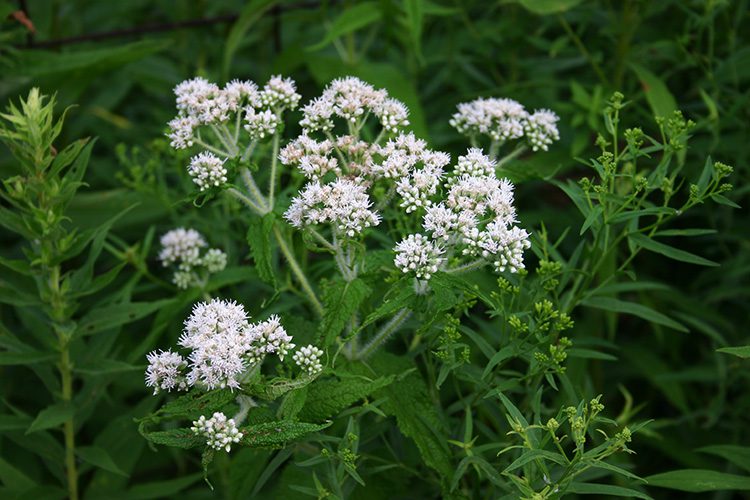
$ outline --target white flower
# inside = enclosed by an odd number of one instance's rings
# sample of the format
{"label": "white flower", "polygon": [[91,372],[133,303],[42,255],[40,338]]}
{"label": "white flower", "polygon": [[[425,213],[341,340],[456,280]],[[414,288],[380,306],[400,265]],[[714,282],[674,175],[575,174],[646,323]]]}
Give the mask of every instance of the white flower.
{"label": "white flower", "polygon": [[161,390],[165,390],[169,392],[173,389],[180,390],[187,390],[187,383],[182,371],[187,365],[186,361],[180,354],[169,351],[153,351],[147,355],[148,366],[145,374],[146,380],[146,386],[154,388],[154,394],[156,394]]}
{"label": "white flower", "polygon": [[301,97],[296,91],[296,83],[290,78],[284,78],[278,75],[274,75],[266,84],[263,89],[259,94],[255,105],[256,107],[283,108],[292,109],[296,108]]}
{"label": "white flower", "polygon": [[211,124],[220,123],[228,120],[232,105],[226,94],[215,84],[201,77],[184,81],[177,85],[174,90],[176,97],[176,105],[183,115],[191,116],[196,119],[202,124]]}
{"label": "white flower", "polygon": [[513,274],[524,268],[523,257],[524,250],[530,248],[529,234],[524,230],[516,226],[510,227],[496,221],[488,225],[480,246],[482,250],[482,256],[492,261],[496,271],[501,272],[507,270]]}
{"label": "white flower", "polygon": [[396,256],[394,261],[395,265],[405,273],[414,272],[418,278],[428,280],[438,269],[443,260],[442,255],[443,251],[436,243],[425,236],[420,234],[410,234],[395,246]]}
{"label": "white flower", "polygon": [[178,116],[171,120],[168,124],[170,131],[167,135],[170,140],[171,147],[178,149],[186,149],[193,146],[194,142],[194,131],[199,125],[198,120],[192,116]]}
{"label": "white flower", "polygon": [[298,366],[303,370],[307,372],[310,376],[314,376],[321,372],[323,368],[322,364],[320,360],[323,355],[323,351],[320,349],[312,345],[308,345],[300,348],[293,354],[293,359]]}
{"label": "white flower", "polygon": [[223,90],[226,99],[230,110],[236,112],[241,108],[243,103],[256,101],[259,98],[257,85],[254,82],[237,80],[235,79],[226,84]]}
{"label": "white flower", "polygon": [[205,240],[199,232],[193,229],[178,228],[165,233],[160,240],[162,248],[159,254],[159,258],[164,266],[166,266],[179,261],[181,267],[189,268],[199,263],[200,249],[207,245]]}
{"label": "white flower", "polygon": [[194,183],[203,191],[212,187],[218,187],[224,185],[227,181],[227,176],[228,172],[224,165],[225,160],[221,159],[212,153],[208,152],[202,152],[197,155],[192,157],[188,168],[188,172]]}
{"label": "white flower", "polygon": [[494,178],[496,162],[485,155],[481,149],[477,148],[470,148],[466,155],[459,157],[453,174],[458,177],[462,175],[467,175],[473,177],[487,177]]}
{"label": "white flower", "polygon": [[254,339],[255,345],[255,353],[256,357],[262,354],[277,354],[282,362],[289,350],[293,349],[296,345],[291,342],[292,338],[280,323],[280,318],[276,315],[272,315],[266,320],[251,327],[251,334]]}
{"label": "white flower", "polygon": [[314,99],[302,108],[303,118],[300,122],[300,125],[306,133],[320,130],[325,132],[331,130],[334,125],[331,119],[334,112],[334,105],[332,100],[324,96],[322,96]]}
{"label": "white flower", "polygon": [[409,125],[408,114],[408,108],[401,102],[392,98],[384,100],[376,105],[373,110],[374,114],[379,117],[381,124],[386,131],[391,132],[395,132],[401,128]]}
{"label": "white flower", "polygon": [[310,224],[333,223],[342,234],[352,237],[362,232],[365,228],[379,224],[380,216],[369,208],[372,204],[364,186],[352,180],[343,178],[330,184],[322,185],[317,181],[309,182],[293,200],[289,208],[285,214],[285,218],[295,227],[300,228]]}
{"label": "white flower", "polygon": [[206,267],[207,271],[211,273],[215,273],[224,270],[227,264],[227,255],[219,249],[211,248],[202,256],[201,264]]}
{"label": "white flower", "polygon": [[258,112],[252,107],[245,108],[245,119],[246,123],[244,127],[252,139],[262,139],[275,133],[281,121],[277,115],[270,110],[265,110]]}
{"label": "white flower", "polygon": [[238,430],[233,419],[228,419],[224,413],[220,412],[215,412],[211,418],[207,419],[203,416],[193,422],[191,429],[195,434],[206,438],[206,444],[210,447],[219,450],[223,449],[228,452],[231,450],[231,444],[240,442],[244,434]]}
{"label": "white flower", "polygon": [[404,207],[407,213],[411,213],[421,207],[428,207],[432,203],[430,197],[435,195],[440,184],[443,173],[442,168],[429,166],[425,167],[412,172],[410,176],[399,180],[396,185],[396,191],[402,198],[401,207]]}
{"label": "white flower", "polygon": [[191,271],[182,270],[178,270],[174,272],[172,279],[172,283],[180,289],[187,289],[194,286],[198,286],[199,282],[198,278],[195,273]]}
{"label": "white flower", "polygon": [[456,213],[441,202],[441,203],[427,207],[423,220],[423,228],[427,231],[431,233],[433,238],[446,241],[450,239],[456,229],[458,221],[458,217]]}
{"label": "white flower", "polygon": [[544,109],[536,111],[528,117],[524,124],[524,129],[527,140],[534,151],[542,150],[547,152],[548,146],[560,138],[557,124],[559,117],[553,112],[549,110]]}
{"label": "white flower", "polygon": [[214,299],[207,303],[202,302],[195,305],[191,314],[185,322],[184,330],[179,340],[181,346],[193,350],[188,358],[190,362],[190,371],[187,376],[189,385],[201,384],[209,389],[229,387],[233,389],[239,387],[239,378],[246,368],[245,356],[251,346],[253,338],[247,316],[243,306],[233,301]]}
{"label": "white flower", "polygon": [[468,135],[484,134],[489,136],[496,141],[505,141],[520,138],[524,132],[524,123],[528,114],[520,103],[511,99],[501,98],[480,98],[470,102],[458,104],[458,113],[455,113],[449,123],[461,133]]}

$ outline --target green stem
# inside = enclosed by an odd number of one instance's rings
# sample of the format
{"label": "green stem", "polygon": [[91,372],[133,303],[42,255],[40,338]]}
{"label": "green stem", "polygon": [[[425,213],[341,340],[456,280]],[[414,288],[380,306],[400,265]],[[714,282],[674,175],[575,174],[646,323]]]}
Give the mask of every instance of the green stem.
{"label": "green stem", "polygon": [[241,171],[241,176],[245,184],[250,191],[251,195],[254,196],[254,201],[256,205],[263,208],[262,213],[264,214],[271,211],[273,205],[268,203],[256,183],[252,174],[248,168],[243,168]]}
{"label": "green stem", "polygon": [[274,225],[273,230],[275,238],[293,273],[299,282],[304,292],[318,314],[322,316],[323,312],[323,308],[304,273],[296,259],[292,251],[280,231],[278,226]]}
{"label": "green stem", "polygon": [[413,314],[408,308],[403,308],[396,313],[396,315],[384,325],[363,349],[357,353],[357,359],[365,359],[374,353],[380,346],[383,343]]}
{"label": "green stem", "polygon": [[273,138],[272,150],[271,165],[271,171],[270,175],[268,201],[269,210],[273,210],[274,204],[275,187],[276,171],[278,159],[279,147],[279,142],[280,134],[276,132]]}

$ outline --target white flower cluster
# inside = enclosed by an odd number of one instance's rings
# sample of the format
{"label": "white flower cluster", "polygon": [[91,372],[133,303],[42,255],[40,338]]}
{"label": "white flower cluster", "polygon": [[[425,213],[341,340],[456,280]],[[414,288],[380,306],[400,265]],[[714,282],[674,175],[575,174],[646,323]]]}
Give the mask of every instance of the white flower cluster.
{"label": "white flower cluster", "polygon": [[[250,81],[234,80],[225,85],[223,89],[201,77],[186,80],[174,88],[178,115],[169,124],[169,137],[172,147],[178,149],[190,148],[196,143],[200,143],[200,128],[204,126],[213,126],[215,135],[223,142],[237,140],[237,134],[227,134],[220,128],[232,123],[239,124],[240,118],[245,120],[245,128],[253,140],[262,139],[274,133],[281,122],[281,115],[284,110],[297,108],[300,98],[293,80],[274,75],[262,89]],[[236,143],[227,152],[237,153]]]}
{"label": "white flower cluster", "polygon": [[[389,97],[385,90],[377,89],[353,76],[332,81],[320,96],[303,108],[304,116],[300,123],[304,134],[280,150],[279,158],[282,164],[297,167],[309,180],[292,202],[285,216],[296,227],[327,223],[331,223],[338,235],[353,238],[369,227],[379,224],[380,216],[373,208],[370,192],[381,179],[387,181],[392,192],[399,195],[401,205],[409,212],[428,206],[439,188],[444,168],[451,160],[447,154],[429,150],[426,143],[413,135],[399,132],[408,122],[408,111],[403,104]],[[371,115],[377,118],[381,131],[375,143],[362,140],[358,135]],[[337,117],[345,122],[347,134],[338,136],[332,135]],[[325,139],[317,140],[311,135],[321,132]],[[380,144],[378,139],[389,137],[385,144]]]}
{"label": "white flower cluster", "polygon": [[307,372],[310,376],[314,376],[318,374],[322,371],[323,367],[320,361],[323,354],[323,351],[312,345],[308,345],[297,350],[293,356],[293,358],[298,367]]}
{"label": "white flower cluster", "polygon": [[178,265],[172,280],[178,288],[185,289],[195,286],[199,286],[206,277],[204,272],[215,273],[225,269],[227,262],[227,255],[219,249],[214,248],[208,249],[202,256],[200,251],[207,246],[206,240],[199,232],[193,229],[178,228],[169,231],[161,237],[161,250],[158,256],[164,267],[174,264]]}
{"label": "white flower cluster", "polygon": [[410,234],[405,239],[398,243],[396,249],[395,265],[405,273],[414,272],[417,278],[429,280],[432,274],[436,272],[443,260],[441,256],[444,252],[438,243],[421,234]]}
{"label": "white flower cluster", "polygon": [[[296,346],[281,324],[278,316],[271,316],[267,320],[252,324],[243,306],[233,301],[215,299],[195,304],[191,314],[185,322],[183,332],[177,344],[190,351],[186,361],[181,355],[170,352],[153,352],[148,355],[149,365],[146,372],[146,384],[156,390],[186,389],[192,386],[198,386],[209,390],[227,388],[234,389],[238,388],[248,370],[260,364],[268,354],[275,354],[282,360]],[[308,358],[317,352],[308,346],[303,357]],[[307,365],[304,370],[311,371]]]}
{"label": "white flower cluster", "polygon": [[313,100],[303,108],[303,118],[300,123],[306,134],[316,131],[331,131],[334,127],[333,116],[340,117],[352,124],[360,124],[371,114],[378,118],[381,126],[388,132],[394,132],[409,124],[407,107],[401,102],[388,96],[387,90],[381,89],[376,89],[371,85],[355,77],[345,77],[331,82],[326,88],[320,97]]}
{"label": "white flower cluster", "polygon": [[228,172],[224,164],[226,160],[221,159],[212,153],[208,152],[202,152],[191,158],[188,168],[188,173],[201,192],[214,187],[219,187],[223,185],[227,182],[227,176]]}
{"label": "white flower cluster", "polygon": [[188,386],[187,381],[182,372],[187,365],[186,361],[180,354],[169,351],[152,352],[147,355],[147,360],[149,364],[146,371],[146,386],[154,388],[154,395],[163,390],[170,392],[174,389],[177,390],[187,390]]}
{"label": "white flower cluster", "polygon": [[217,450],[223,449],[227,452],[230,452],[232,443],[237,443],[243,438],[243,433],[238,430],[233,419],[228,419],[224,413],[220,412],[215,412],[209,420],[204,416],[200,416],[199,420],[193,421],[192,432],[197,435],[205,437],[208,446]]}
{"label": "white flower cluster", "polygon": [[413,272],[418,278],[427,279],[447,260],[441,256],[446,253],[455,258],[471,257],[492,263],[498,272],[508,271],[515,272],[523,268],[523,251],[530,246],[528,233],[515,225],[517,221],[514,205],[513,185],[506,179],[497,179],[494,170],[494,162],[476,149],[470,149],[467,154],[459,158],[453,173],[445,182],[446,195],[444,200],[427,206],[423,221],[423,229],[432,239],[420,234],[409,235],[396,245],[395,265],[405,273]]}
{"label": "white flower cluster", "polygon": [[505,98],[480,98],[473,101],[459,104],[458,110],[453,116],[449,123],[461,133],[469,136],[484,135],[489,136],[492,140],[502,142],[519,139],[525,136],[533,151],[542,150],[546,151],[551,143],[559,139],[559,133],[557,128],[558,116],[550,110],[538,110],[531,114],[517,101]]}

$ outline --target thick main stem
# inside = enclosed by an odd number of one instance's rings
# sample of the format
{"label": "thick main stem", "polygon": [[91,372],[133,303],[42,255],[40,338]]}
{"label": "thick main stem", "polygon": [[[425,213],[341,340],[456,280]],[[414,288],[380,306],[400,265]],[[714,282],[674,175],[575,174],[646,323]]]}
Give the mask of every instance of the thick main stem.
{"label": "thick main stem", "polygon": [[[63,426],[65,449],[65,461],[69,498],[72,500],[78,500],[78,477],[75,453],[75,430],[73,416],[64,422]],[[62,347],[60,361],[60,368],[62,391],[62,398],[65,404],[72,404],[72,368],[70,362],[69,349],[67,343]]]}
{"label": "thick main stem", "polygon": [[293,273],[297,279],[304,292],[319,315],[323,315],[323,308],[311,286],[305,274],[301,268],[288,244],[279,230],[278,226],[274,225],[273,230],[275,238]]}
{"label": "thick main stem", "polygon": [[280,134],[278,132],[274,134],[272,148],[271,169],[269,185],[269,192],[268,196],[269,204],[269,210],[273,210],[274,206],[275,187],[276,173],[277,164],[278,160],[279,146],[279,138]]}

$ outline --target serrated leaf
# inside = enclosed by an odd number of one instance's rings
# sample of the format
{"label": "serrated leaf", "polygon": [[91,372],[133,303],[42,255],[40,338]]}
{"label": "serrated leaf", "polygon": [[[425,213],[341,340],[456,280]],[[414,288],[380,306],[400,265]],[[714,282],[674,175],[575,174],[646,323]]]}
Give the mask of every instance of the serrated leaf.
{"label": "serrated leaf", "polygon": [[274,213],[268,213],[261,218],[253,217],[248,221],[247,241],[250,247],[256,269],[260,278],[264,281],[276,287],[276,278],[273,266],[273,254],[271,246],[271,234],[273,230],[274,222]]}
{"label": "serrated leaf", "polygon": [[57,427],[73,417],[75,413],[75,409],[72,405],[65,403],[60,403],[48,407],[41,411],[30,425],[26,432],[26,434]]}
{"label": "serrated leaf", "polygon": [[236,399],[237,395],[228,389],[204,392],[194,388],[194,390],[169,402],[151,415],[141,419],[141,422],[154,423],[167,419],[196,419],[202,415],[205,415],[219,410]]}
{"label": "serrated leaf", "polygon": [[395,376],[391,375],[372,380],[364,377],[349,376],[340,380],[332,379],[322,380],[308,386],[307,400],[299,415],[301,419],[314,422],[328,419],[335,416],[344,409],[365,398],[378,390],[387,386],[394,381]]}
{"label": "serrated leaf", "polygon": [[117,466],[107,451],[97,446],[92,446],[80,447],[76,447],[76,455],[84,461],[107,471],[123,476],[128,477],[128,474],[124,472],[121,468]]}
{"label": "serrated leaf", "polygon": [[324,312],[318,332],[318,336],[324,348],[332,344],[345,328],[364,300],[369,296],[372,291],[361,279],[357,278],[349,282],[341,280],[329,282],[324,289],[322,299],[324,307]]}
{"label": "serrated leaf", "polygon": [[629,302],[610,297],[592,297],[582,300],[582,305],[596,308],[612,312],[631,314],[651,322],[672,328],[679,331],[685,332],[689,331],[684,326],[667,316],[644,305],[632,302]]}
{"label": "serrated leaf", "polygon": [[672,489],[682,491],[698,493],[710,491],[731,490],[750,490],[750,477],[731,474],[711,470],[699,469],[681,469],[653,475],[649,476],[645,478],[649,485],[659,487]]}
{"label": "serrated leaf", "polygon": [[304,406],[307,399],[307,394],[309,386],[306,386],[299,389],[288,392],[282,401],[278,412],[279,416],[287,420],[295,420]]}
{"label": "serrated leaf", "polygon": [[356,31],[377,21],[383,16],[378,2],[368,1],[366,2],[360,2],[345,9],[332,23],[323,39],[318,43],[308,47],[308,50],[313,51],[319,50],[325,47],[341,36]]}
{"label": "serrated leaf", "polygon": [[274,421],[240,428],[243,434],[240,444],[256,448],[281,448],[291,442],[299,440],[310,434],[324,429],[331,425],[330,422],[319,424],[302,422],[280,421]]}
{"label": "serrated leaf", "polygon": [[674,260],[700,265],[714,267],[719,265],[719,264],[694,254],[684,251],[654,240],[640,233],[632,233],[628,236],[631,241],[645,249],[665,256]]}
{"label": "serrated leaf", "polygon": [[406,280],[400,280],[392,286],[383,303],[374,311],[368,315],[360,326],[360,330],[365,327],[382,318],[387,316],[391,316],[401,309],[408,308],[412,303],[416,296],[410,283]]}
{"label": "serrated leaf", "polygon": [[200,446],[205,445],[205,437],[196,435],[190,428],[180,428],[178,429],[172,429],[164,431],[146,432],[142,434],[145,438],[153,443],[177,448],[188,449]]}

